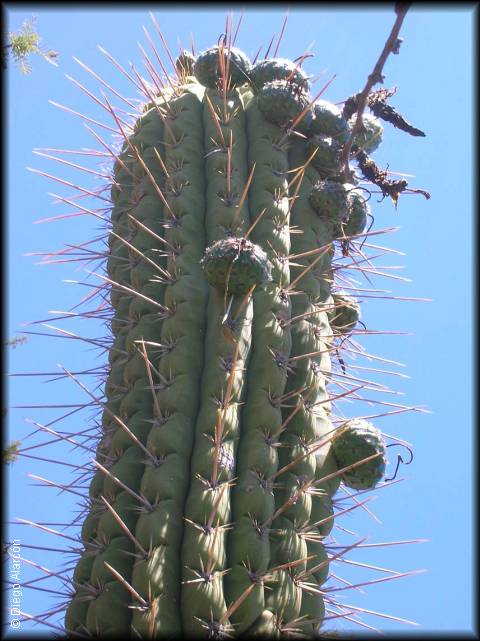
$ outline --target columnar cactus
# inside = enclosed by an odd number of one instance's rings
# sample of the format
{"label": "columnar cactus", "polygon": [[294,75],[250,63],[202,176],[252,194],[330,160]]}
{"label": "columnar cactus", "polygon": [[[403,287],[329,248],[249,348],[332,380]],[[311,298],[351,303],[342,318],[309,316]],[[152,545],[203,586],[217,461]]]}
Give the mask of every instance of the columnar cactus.
{"label": "columnar cactus", "polygon": [[[112,210],[107,271],[110,290],[112,342],[100,437],[81,536],[83,548],[73,574],[74,593],[66,610],[65,627],[69,634],[155,638],[182,636],[219,637],[243,634],[277,636],[291,632],[312,635],[322,629],[330,558],[325,543],[334,525],[334,497],[341,482],[354,488],[371,488],[383,478],[385,446],[380,432],[364,421],[336,425],[328,386],[339,339],[348,335],[359,321],[359,304],[335,285],[335,242],[364,233],[370,211],[356,177],[342,165],[341,152],[353,125],[332,102],[311,98],[308,75],[293,61],[273,58],[252,64],[241,50],[218,44],[197,56],[184,51],[174,64],[179,78],[167,88],[149,89],[147,102],[116,157],[111,188]],[[381,126],[370,120],[367,128],[353,143],[371,152],[380,141]],[[382,461],[362,462],[374,452],[380,452]]]}

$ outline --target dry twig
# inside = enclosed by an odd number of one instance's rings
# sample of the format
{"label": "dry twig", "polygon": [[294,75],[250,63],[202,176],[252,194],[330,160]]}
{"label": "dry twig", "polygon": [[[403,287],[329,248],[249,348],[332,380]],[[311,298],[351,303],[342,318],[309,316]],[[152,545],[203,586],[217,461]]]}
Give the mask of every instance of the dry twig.
{"label": "dry twig", "polygon": [[390,53],[398,53],[400,41],[399,36],[400,29],[409,7],[409,3],[396,3],[395,7],[396,19],[389,36],[371,74],[368,77],[365,87],[358,96],[357,102],[358,106],[357,111],[356,121],[353,127],[349,138],[343,148],[340,160],[340,165],[346,176],[349,172],[349,159],[352,146],[355,138],[361,130],[363,126],[362,116],[365,108],[370,91],[375,84],[379,83],[383,83],[384,77],[382,73],[384,65]]}

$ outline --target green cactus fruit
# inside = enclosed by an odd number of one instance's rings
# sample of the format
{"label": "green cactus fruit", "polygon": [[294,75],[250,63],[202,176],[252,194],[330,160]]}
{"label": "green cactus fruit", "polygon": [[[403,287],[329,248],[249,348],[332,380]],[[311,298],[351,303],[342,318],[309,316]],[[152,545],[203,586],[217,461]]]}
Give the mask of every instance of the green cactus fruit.
{"label": "green cactus fruit", "polygon": [[352,330],[360,319],[361,314],[360,307],[355,298],[341,291],[332,294],[334,304],[334,308],[329,313],[330,325],[335,333],[346,333]]}
{"label": "green cactus fruit", "polygon": [[213,88],[218,87],[222,76],[222,67],[227,71],[230,79],[230,88],[248,83],[251,66],[250,59],[239,49],[233,46],[228,50],[225,46],[223,49],[223,62],[222,59],[222,52],[217,45],[206,50],[199,54],[194,64],[193,72],[198,82],[206,87]]}
{"label": "green cactus fruit", "polygon": [[333,103],[323,100],[318,100],[313,106],[313,118],[309,128],[309,134],[313,136],[317,134],[328,136],[333,138],[341,143],[345,142],[348,136],[350,129],[348,122],[343,116],[339,108]]}
{"label": "green cactus fruit", "polygon": [[253,285],[262,286],[271,278],[271,265],[264,251],[257,245],[244,238],[229,238],[216,242],[206,250],[202,263],[209,284],[222,292],[226,290],[232,295],[244,295],[251,289]]}
{"label": "green cactus fruit", "polygon": [[251,86],[254,91],[258,91],[266,84],[275,81],[288,81],[288,83],[296,86],[306,92],[309,90],[309,84],[308,77],[303,69],[290,60],[278,58],[269,58],[256,63],[252,68],[249,74]]}
{"label": "green cactus fruit", "polygon": [[362,233],[366,228],[368,219],[371,214],[370,208],[364,191],[360,189],[356,189],[353,185],[344,184],[348,191],[349,205],[349,212],[348,219],[342,223],[342,235],[349,236],[354,236]]}
{"label": "green cactus fruit", "polygon": [[195,56],[187,50],[182,50],[182,51],[175,61],[175,67],[179,74],[183,77],[189,77],[194,75],[194,68],[196,60]]}
{"label": "green cactus fruit", "polygon": [[344,185],[335,181],[326,179],[316,182],[313,187],[309,199],[310,203],[318,216],[328,219],[336,223],[342,222],[348,218],[349,212],[348,192]]}
{"label": "green cactus fruit", "polygon": [[[294,121],[309,105],[309,100],[308,96],[305,92],[296,90],[294,85],[285,81],[280,80],[265,83],[257,93],[258,106],[267,121],[282,127]],[[302,124],[297,128],[300,132],[303,126],[304,129],[308,128],[311,117],[312,117],[310,108],[305,114],[301,121]]]}
{"label": "green cactus fruit", "polygon": [[364,459],[373,455],[378,456],[343,473],[342,480],[345,485],[354,489],[371,489],[381,480],[384,475],[386,464],[386,447],[380,431],[367,421],[362,419],[352,419],[339,429],[333,440],[332,445],[339,469],[358,463]]}
{"label": "green cactus fruit", "polygon": [[341,147],[338,141],[331,137],[320,134],[315,134],[308,139],[307,154],[310,158],[314,152],[314,154],[311,160],[311,164],[322,178],[326,178],[335,179],[339,177],[339,160]]}
{"label": "green cactus fruit", "polygon": [[[380,145],[382,141],[384,129],[379,120],[369,113],[364,113],[362,116],[363,130],[356,135],[353,143],[368,154],[373,153]],[[350,128],[353,128],[356,121],[356,114],[349,119]]]}

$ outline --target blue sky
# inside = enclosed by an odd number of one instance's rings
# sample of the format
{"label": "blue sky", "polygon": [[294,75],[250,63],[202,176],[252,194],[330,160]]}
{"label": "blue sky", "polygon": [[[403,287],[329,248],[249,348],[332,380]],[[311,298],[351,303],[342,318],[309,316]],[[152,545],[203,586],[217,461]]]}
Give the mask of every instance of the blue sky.
{"label": "blue sky", "polygon": [[[415,621],[421,626],[412,632],[467,631],[473,627],[473,396],[472,343],[473,309],[472,245],[473,241],[473,45],[475,16],[471,5],[457,8],[427,6],[410,9],[403,26],[401,53],[387,60],[385,87],[398,86],[398,92],[391,102],[412,123],[426,132],[427,138],[413,138],[385,124],[384,142],[374,156],[378,164],[409,175],[410,186],[431,191],[430,201],[419,195],[401,195],[397,211],[391,202],[372,203],[376,229],[398,227],[397,232],[376,238],[378,243],[404,253],[380,258],[379,266],[404,266],[386,271],[410,281],[377,277],[375,287],[391,291],[391,296],[431,298],[432,303],[362,298],[363,320],[370,329],[410,333],[406,335],[385,334],[361,339],[366,348],[387,359],[403,362],[405,378],[384,376],[377,379],[403,393],[389,401],[428,408],[431,413],[406,412],[377,420],[378,428],[414,444],[415,461],[399,473],[406,480],[379,492],[372,507],[381,525],[357,509],[340,523],[375,542],[425,538],[429,543],[360,550],[352,559],[401,571],[426,567],[425,573],[351,592],[344,602]],[[91,239],[100,231],[90,215],[40,225],[34,221],[70,212],[68,205],[54,204],[51,193],[68,197],[73,191],[26,170],[29,166],[91,188],[99,184],[95,176],[32,154],[33,148],[98,149],[98,144],[78,118],[51,105],[49,99],[110,125],[108,115],[66,77],[73,77],[100,98],[106,90],[72,59],[76,56],[125,96],[139,98],[133,85],[113,67],[96,47],[100,44],[128,69],[130,61],[144,74],[138,42],[148,50],[143,25],[161,49],[145,5],[118,10],[6,5],[9,31],[18,30],[26,17],[37,16],[37,26],[46,46],[60,52],[57,68],[34,55],[31,75],[25,76],[10,62],[6,81],[7,169],[7,338],[28,330],[51,331],[21,324],[49,317],[49,310],[69,310],[89,289],[61,281],[87,279],[75,262],[43,267],[28,252],[50,251]],[[393,8],[385,4],[364,8],[293,7],[278,55],[294,60],[311,44],[314,55],[303,66],[310,75],[322,75],[316,87],[337,74],[324,97],[337,102],[362,89],[394,21]],[[28,472],[64,483],[72,478],[68,467],[21,457],[8,471],[9,519],[21,518],[45,522],[61,522],[73,517],[76,496],[33,486]],[[30,335],[27,343],[7,351],[9,372],[59,372],[58,364],[75,371],[103,364],[104,358],[83,342]],[[197,52],[217,42],[230,6],[169,8],[154,13],[171,50],[189,46],[192,32]],[[13,377],[8,384],[9,405],[83,403],[86,397],[71,380],[47,384],[42,377]],[[280,30],[286,7],[270,8],[253,7],[246,12],[236,43],[251,57]],[[59,410],[10,409],[7,416],[10,441],[36,429],[26,419],[45,424],[60,415]],[[21,539],[24,544],[58,547],[69,542],[18,524],[10,527],[10,539]],[[34,614],[51,607],[59,595],[23,589],[22,610]],[[54,445],[50,451],[30,450],[28,454],[77,463],[82,460],[80,451]],[[23,556],[57,572],[63,562],[56,553],[23,548]],[[51,321],[52,325],[92,337],[106,332],[92,323]],[[365,615],[362,620],[385,631],[411,629],[394,621]],[[66,421],[61,429],[76,431],[89,425],[93,413],[89,410]],[[377,410],[360,403],[342,406],[348,416],[374,414]],[[43,571],[22,563],[22,582],[37,578]],[[377,577],[363,569],[347,575],[355,582]],[[99,168],[91,157],[63,156],[73,162]],[[41,631],[43,627],[22,623],[23,632]],[[89,124],[108,141],[109,132]],[[241,9],[234,7],[236,21]]]}

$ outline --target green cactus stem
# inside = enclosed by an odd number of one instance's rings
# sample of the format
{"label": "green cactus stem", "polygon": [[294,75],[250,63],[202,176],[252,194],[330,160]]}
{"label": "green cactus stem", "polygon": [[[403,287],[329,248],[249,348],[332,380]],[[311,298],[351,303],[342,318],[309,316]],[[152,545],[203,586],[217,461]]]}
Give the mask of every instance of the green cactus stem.
{"label": "green cactus stem", "polygon": [[[318,501],[310,489],[314,486],[317,476],[323,476],[321,468],[317,469],[316,451],[323,432],[331,430],[328,418],[329,407],[326,380],[330,370],[328,336],[330,332],[326,310],[330,304],[329,283],[331,254],[329,250],[334,237],[334,228],[329,221],[320,219],[308,201],[314,180],[318,180],[318,173],[311,167],[307,166],[292,209],[291,219],[303,232],[292,236],[292,253],[306,256],[301,265],[291,266],[291,280],[298,283],[292,301],[292,317],[298,319],[292,325],[291,373],[287,379],[286,394],[292,394],[295,401],[293,406],[283,410],[283,431],[280,437],[279,460],[280,470],[286,469],[277,478],[277,487],[274,491],[275,499],[275,518],[272,523],[272,566],[283,568],[276,570],[269,585],[270,591],[266,599],[266,608],[276,616],[278,626],[305,615],[305,610],[310,610],[308,596],[305,603],[301,579],[305,574],[314,579],[313,565],[307,563],[307,557],[316,558],[306,533],[298,525],[316,522],[312,515],[318,513]],[[289,160],[292,167],[300,167],[305,156],[305,144],[296,140],[291,142]],[[317,612],[321,611],[321,604],[317,604]],[[257,626],[253,626],[251,632],[258,631]],[[311,534],[315,535],[315,525]]]}
{"label": "green cactus stem", "polygon": [[178,634],[182,628],[181,605],[181,535],[184,525],[183,505],[189,489],[189,467],[194,435],[194,428],[200,402],[201,373],[204,356],[202,344],[192,336],[205,337],[208,290],[199,264],[205,242],[205,218],[206,214],[205,181],[202,171],[203,165],[202,90],[187,86],[180,96],[169,101],[169,109],[164,123],[165,135],[171,144],[161,146],[165,177],[165,206],[162,250],[169,248],[166,267],[172,278],[165,285],[163,303],[172,312],[163,321],[158,343],[166,347],[153,361],[158,374],[152,369],[152,375],[158,385],[155,398],[151,400],[153,420],[146,444],[154,459],[147,462],[141,484],[141,492],[153,507],[142,511],[134,535],[149,555],[135,563],[131,585],[152,607],[133,611],[132,627],[146,637],[151,629],[155,635]]}
{"label": "green cactus stem", "polygon": [[[349,237],[363,234],[371,211],[357,177],[348,167],[339,169],[340,153],[352,126],[333,103],[319,99],[312,109],[308,75],[297,64],[282,58],[268,58],[252,66],[245,53],[225,42],[197,55],[182,50],[173,65],[177,73],[167,87],[145,88],[145,101],[132,125],[121,125],[122,145],[115,149],[110,190],[111,207],[105,244],[111,338],[93,466],[82,513],[81,548],[72,574],[72,594],[65,611],[65,627],[69,637],[216,638],[247,636],[282,638],[285,633],[319,637],[332,598],[324,584],[335,575],[330,569],[339,488],[371,489],[384,477],[386,448],[381,432],[365,419],[345,419],[337,410],[336,399],[354,392],[348,365],[350,334],[360,322],[360,305],[348,292],[353,288],[335,251],[348,255]],[[365,115],[366,129],[354,143],[371,151],[379,144],[383,131],[376,121]],[[16,454],[15,442],[3,455],[10,461]],[[328,385],[341,388],[335,397]]]}
{"label": "green cactus stem", "polygon": [[236,484],[232,489],[232,515],[236,525],[230,532],[228,543],[228,558],[231,570],[225,577],[225,589],[229,604],[244,599],[230,617],[237,633],[242,634],[261,617],[265,607],[265,593],[264,576],[271,566],[271,545],[269,531],[269,523],[275,511],[272,476],[278,471],[278,436],[282,426],[282,412],[279,399],[285,391],[288,373],[287,364],[291,349],[291,331],[287,322],[291,316],[290,300],[284,291],[290,283],[290,271],[287,257],[290,251],[290,206],[288,196],[288,173],[289,169],[287,145],[277,145],[282,133],[278,126],[266,121],[255,100],[250,100],[246,112],[249,147],[248,156],[251,163],[256,162],[249,192],[249,200],[253,225],[250,238],[263,248],[272,266],[271,280],[262,288],[256,288],[253,295],[252,351],[247,374],[247,389],[242,415],[241,436],[237,451]]}
{"label": "green cactus stem", "polygon": [[[132,339],[132,332],[148,325],[150,319],[164,316],[162,303],[153,304],[144,316],[131,315],[130,306],[144,294],[132,288],[131,270],[138,258],[136,251],[142,252],[141,244],[135,241],[136,228],[129,216],[137,204],[136,192],[138,185],[146,175],[137,156],[138,151],[132,137],[121,153],[115,167],[115,182],[120,188],[112,189],[112,232],[109,238],[111,252],[107,267],[112,282],[111,301],[114,312],[112,323],[113,343],[110,353],[110,373],[105,387],[106,401],[102,419],[103,435],[97,448],[97,461],[101,465],[91,481],[89,495],[89,512],[82,529],[82,539],[86,550],[80,561],[91,572],[81,572],[73,581],[77,590],[66,612],[67,629],[74,631],[86,630],[92,634],[107,634],[112,631],[112,620],[116,621],[114,630],[126,633],[130,628],[131,612],[125,612],[125,600],[112,598],[118,585],[113,574],[100,578],[92,574],[95,559],[102,553],[113,569],[120,559],[113,554],[116,538],[126,533],[116,525],[106,503],[133,533],[137,518],[132,494],[124,490],[114,479],[126,484],[132,493],[138,493],[141,475],[140,459],[141,449],[134,443],[137,438],[140,445],[145,442],[148,424],[142,421],[151,419],[145,387],[148,383],[145,373],[134,380],[124,379],[125,364],[135,356],[136,346]],[[157,197],[143,203],[144,220],[162,218],[162,206]],[[131,581],[133,558],[124,554],[122,569],[125,580]],[[155,145],[164,133],[161,123],[151,137],[149,145]],[[132,419],[141,427],[133,437],[128,435],[128,424]],[[142,398],[146,411],[138,422],[140,404],[134,402]],[[94,591],[95,599],[85,601],[85,597]],[[110,604],[107,610],[97,605],[106,601]],[[163,180],[154,167],[152,177]],[[158,292],[155,300],[163,300],[162,293]],[[145,249],[155,247],[150,239]]]}
{"label": "green cactus stem", "polygon": [[[204,343],[204,367],[202,375],[201,399],[195,427],[195,437],[190,466],[190,485],[184,509],[185,527],[181,554],[183,631],[189,635],[208,635],[211,631],[229,623],[228,618],[224,620],[228,608],[224,592],[224,574],[229,568],[226,552],[227,529],[231,521],[231,486],[235,473],[236,451],[240,437],[240,410],[244,399],[246,373],[251,347],[252,317],[253,306],[251,295],[236,297],[229,307],[224,293],[210,287],[206,318],[207,325]],[[238,93],[231,93],[225,106],[221,93],[208,88],[203,101],[203,113],[205,172],[208,177],[206,193],[206,242],[208,246],[231,235],[245,236],[251,221],[248,203],[240,199],[248,179],[247,146],[244,103]],[[228,140],[236,143],[228,147]],[[222,461],[231,463],[221,465]]]}

